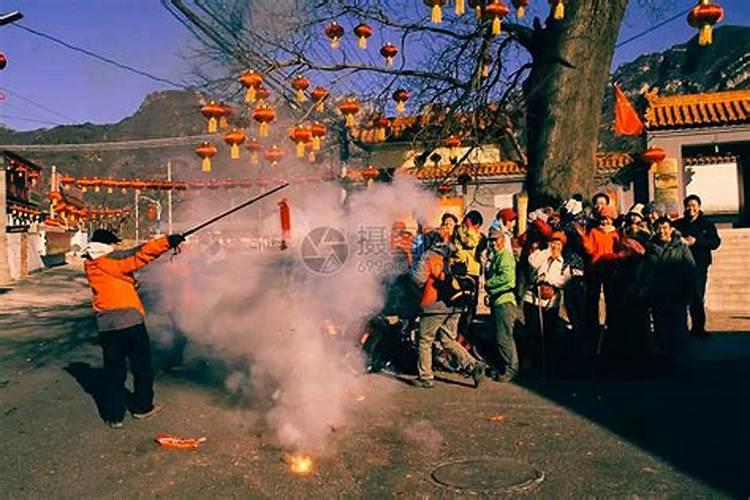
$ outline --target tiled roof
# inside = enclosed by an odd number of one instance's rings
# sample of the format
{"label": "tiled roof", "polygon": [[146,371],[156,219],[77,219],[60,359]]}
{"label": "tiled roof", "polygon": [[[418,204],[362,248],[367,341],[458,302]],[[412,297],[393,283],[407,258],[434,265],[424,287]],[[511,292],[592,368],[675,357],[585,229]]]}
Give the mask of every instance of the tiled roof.
{"label": "tiled roof", "polygon": [[738,90],[721,92],[668,96],[664,97],[651,93],[646,96],[649,102],[645,115],[647,128],[651,130],[733,125],[750,122],[750,90]]}
{"label": "tiled roof", "polygon": [[[462,166],[451,173],[451,178],[455,178],[464,173],[468,174],[475,178],[515,176],[523,176],[526,172],[525,167],[513,161],[502,161],[498,162],[481,164],[476,166]],[[626,167],[633,164],[637,161],[632,154],[621,152],[599,152],[596,157],[597,167],[596,177],[609,177]],[[426,166],[419,168],[410,168],[405,170],[408,174],[416,176],[421,181],[433,181],[442,179],[454,167],[450,165],[440,165],[438,166]]]}
{"label": "tiled roof", "polygon": [[737,157],[733,155],[710,155],[708,156],[684,157],[683,160],[685,166],[692,166],[707,165],[725,163],[732,163],[737,161]]}

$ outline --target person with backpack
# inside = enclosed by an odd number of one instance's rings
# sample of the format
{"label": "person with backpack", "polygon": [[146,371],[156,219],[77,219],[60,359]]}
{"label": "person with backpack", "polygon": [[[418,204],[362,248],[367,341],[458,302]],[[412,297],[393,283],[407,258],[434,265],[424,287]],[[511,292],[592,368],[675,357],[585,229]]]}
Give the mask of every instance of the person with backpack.
{"label": "person with backpack", "polygon": [[175,234],[150,240],[140,246],[124,251],[117,251],[115,247],[121,241],[113,231],[98,228],[93,234],[90,242],[83,250],[85,273],[93,293],[92,305],[95,311],[100,343],[103,355],[105,382],[107,388],[102,413],[106,423],[113,428],[121,428],[126,410],[126,393],[125,384],[127,373],[126,359],[129,360],[134,380],[134,397],[132,416],[136,419],[146,419],[156,414],[163,406],[153,404],[153,384],[154,380],[149,337],[144,323],[145,317],[144,307],[138,295],[134,273],[171,249],[177,248],[184,240],[183,235]]}
{"label": "person with backpack", "polygon": [[483,217],[478,211],[472,210],[466,214],[460,226],[455,229],[453,239],[456,250],[456,261],[462,264],[466,270],[466,276],[471,280],[473,301],[467,305],[466,309],[462,315],[460,330],[464,338],[471,329],[476,312],[480,277],[482,269],[481,256],[487,243],[481,231],[481,227],[483,223]]}
{"label": "person with backpack", "polygon": [[518,371],[518,357],[513,332],[516,302],[515,298],[516,278],[516,263],[512,253],[505,247],[505,235],[502,230],[492,228],[489,234],[489,244],[494,250],[493,260],[487,269],[485,284],[488,299],[495,325],[496,344],[501,363],[494,377],[497,382],[510,382],[516,375]]}
{"label": "person with backpack", "polygon": [[438,340],[446,352],[454,357],[464,375],[472,378],[477,388],[484,376],[485,366],[479,362],[462,346],[457,342],[458,326],[462,305],[461,300],[462,290],[453,284],[460,280],[450,272],[451,250],[449,244],[451,234],[444,227],[425,236],[425,251],[413,272],[413,278],[422,291],[421,310],[418,339],[418,378],[412,383],[419,388],[434,388],[433,359],[433,343]]}

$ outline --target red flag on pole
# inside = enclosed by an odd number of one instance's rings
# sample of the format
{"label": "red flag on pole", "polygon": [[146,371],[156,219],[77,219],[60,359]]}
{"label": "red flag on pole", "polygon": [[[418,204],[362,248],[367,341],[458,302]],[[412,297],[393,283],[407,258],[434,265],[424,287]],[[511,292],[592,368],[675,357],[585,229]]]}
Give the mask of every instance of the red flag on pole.
{"label": "red flag on pole", "polygon": [[644,125],[634,108],[632,104],[616,82],[614,86],[616,102],[615,107],[614,130],[617,135],[634,136],[642,135]]}

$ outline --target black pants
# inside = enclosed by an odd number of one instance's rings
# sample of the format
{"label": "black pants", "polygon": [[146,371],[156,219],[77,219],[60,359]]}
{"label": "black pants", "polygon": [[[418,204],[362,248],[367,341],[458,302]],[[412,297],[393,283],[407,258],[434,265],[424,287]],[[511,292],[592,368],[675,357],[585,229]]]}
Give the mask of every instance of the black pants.
{"label": "black pants", "polygon": [[153,386],[154,378],[151,359],[150,342],[144,323],[118,330],[103,331],[99,332],[99,338],[102,349],[107,392],[104,398],[103,417],[108,421],[121,421],[124,417],[126,410],[126,394],[125,383],[127,375],[126,358],[130,363],[130,367],[134,380],[134,396],[131,411],[135,413],[144,413],[153,409]]}
{"label": "black pants", "polygon": [[704,305],[707,280],[708,267],[704,267],[698,266],[696,270],[696,282],[697,288],[695,296],[691,302],[689,307],[692,326],[692,332],[699,334],[705,332],[706,317]]}

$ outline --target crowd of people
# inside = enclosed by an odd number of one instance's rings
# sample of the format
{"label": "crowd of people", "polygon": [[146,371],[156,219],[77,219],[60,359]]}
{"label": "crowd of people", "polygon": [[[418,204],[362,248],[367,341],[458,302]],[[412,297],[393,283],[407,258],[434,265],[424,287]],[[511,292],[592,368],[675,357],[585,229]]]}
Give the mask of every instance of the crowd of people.
{"label": "crowd of people", "polygon": [[[469,211],[461,220],[447,212],[436,229],[422,225],[414,238],[401,224],[394,225],[391,245],[394,257],[409,269],[391,282],[384,314],[418,316],[416,386],[426,388],[434,387],[433,365],[436,350],[452,358],[453,365],[477,385],[487,374],[499,382],[511,381],[521,372],[555,375],[591,373],[601,369],[618,374],[639,373],[647,361],[657,361],[657,365],[680,377],[690,377],[683,355],[690,335],[707,337],[704,301],[711,252],[721,245],[715,225],[702,214],[700,197],[691,195],[684,199],[684,217],[672,219],[652,204],[636,204],[623,214],[618,214],[606,193],[597,193],[588,204],[576,195],[556,210],[548,206],[529,213],[525,232],[517,232],[518,214],[511,207],[500,210],[484,232],[485,221],[478,211]],[[481,353],[475,346],[482,343],[476,314],[480,289],[484,291],[494,333],[490,347]],[[419,307],[409,307],[407,288],[417,291]]]}

